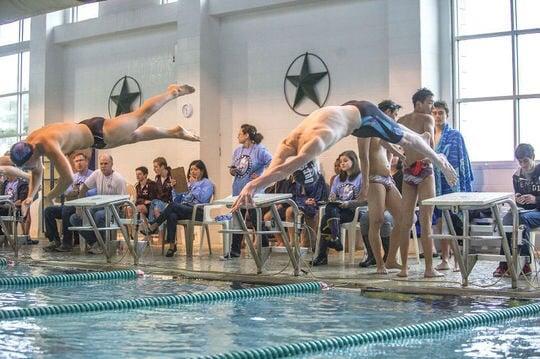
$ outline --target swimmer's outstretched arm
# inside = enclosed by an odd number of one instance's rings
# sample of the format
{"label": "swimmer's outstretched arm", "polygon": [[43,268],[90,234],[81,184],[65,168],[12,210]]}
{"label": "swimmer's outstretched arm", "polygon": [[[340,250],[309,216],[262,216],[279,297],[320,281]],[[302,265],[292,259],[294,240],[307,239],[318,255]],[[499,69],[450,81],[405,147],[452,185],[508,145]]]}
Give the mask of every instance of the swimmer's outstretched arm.
{"label": "swimmer's outstretched arm", "polygon": [[36,195],[39,190],[41,186],[43,175],[43,167],[39,158],[36,166],[31,170],[31,174],[29,184],[29,190],[27,198],[23,201],[23,205],[27,207],[31,205],[33,201],[34,196]]}
{"label": "swimmer's outstretched arm", "polygon": [[0,166],[0,174],[4,174],[4,175],[16,177],[21,178],[28,180],[30,180],[30,175],[16,167],[12,166]]}
{"label": "swimmer's outstretched arm", "polygon": [[48,193],[47,198],[49,202],[58,197],[66,191],[69,186],[73,183],[73,175],[71,166],[66,156],[61,152],[60,147],[57,145],[50,150],[46,152],[49,158],[54,165],[59,174],[58,182],[54,188]]}
{"label": "swimmer's outstretched arm", "polygon": [[[232,208],[233,212],[244,206],[249,207],[253,207],[253,196],[257,189],[266,187],[273,183],[285,178],[301,167],[320,155],[326,147],[325,143],[321,138],[317,137],[305,145],[297,155],[288,157],[289,160],[275,166],[271,166],[259,177],[249,182],[242,190]],[[281,154],[277,153],[274,157],[279,158]]]}

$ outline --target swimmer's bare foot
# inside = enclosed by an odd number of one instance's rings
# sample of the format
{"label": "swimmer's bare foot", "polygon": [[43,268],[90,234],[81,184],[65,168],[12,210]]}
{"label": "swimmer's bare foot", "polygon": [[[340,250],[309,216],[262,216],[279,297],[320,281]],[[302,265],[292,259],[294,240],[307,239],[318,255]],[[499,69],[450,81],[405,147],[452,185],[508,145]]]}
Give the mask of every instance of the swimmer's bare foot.
{"label": "swimmer's bare foot", "polygon": [[396,275],[399,277],[404,277],[402,278],[408,277],[408,269],[404,267],[403,267],[399,273]]}
{"label": "swimmer's bare foot", "polygon": [[195,92],[195,88],[189,85],[183,85],[171,84],[173,85],[169,85],[167,91],[175,98],[185,95],[190,94]]}
{"label": "swimmer's bare foot", "polygon": [[451,186],[454,186],[457,182],[457,174],[452,166],[448,161],[445,155],[443,154],[438,154],[441,163],[440,165],[440,169],[447,181]]}
{"label": "swimmer's bare foot", "polygon": [[385,264],[385,267],[388,269],[402,269],[402,266],[396,262],[391,262],[387,261]]}
{"label": "swimmer's bare foot", "polygon": [[444,274],[439,272],[435,269],[430,269],[429,271],[427,268],[424,274],[424,278],[431,278],[440,277],[444,277]]}
{"label": "swimmer's bare foot", "polygon": [[174,137],[185,140],[195,142],[200,142],[200,137],[192,132],[186,129],[181,126],[178,126],[170,130],[173,133]]}
{"label": "swimmer's bare foot", "polygon": [[381,274],[385,275],[388,274],[387,268],[384,267],[386,266],[382,266],[382,268],[377,268],[376,272],[374,273],[377,274]]}

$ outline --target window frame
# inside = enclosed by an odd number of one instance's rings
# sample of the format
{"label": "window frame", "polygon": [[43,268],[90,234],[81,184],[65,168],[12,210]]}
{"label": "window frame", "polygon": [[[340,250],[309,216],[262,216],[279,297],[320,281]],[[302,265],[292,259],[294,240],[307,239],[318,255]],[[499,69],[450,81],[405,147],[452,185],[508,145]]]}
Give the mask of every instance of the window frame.
{"label": "window frame", "polygon": [[[1,139],[16,137],[18,141],[29,134],[24,130],[23,106],[23,96],[28,95],[28,102],[30,97],[29,92],[30,92],[29,85],[27,90],[23,90],[23,54],[27,52],[29,53],[29,61],[30,59],[30,40],[24,40],[25,36],[25,31],[24,21],[29,19],[20,19],[22,20],[17,20],[19,24],[19,31],[18,42],[2,46],[0,46],[0,55],[1,57],[13,55],[17,55],[17,87],[15,92],[6,93],[0,95],[0,98],[15,96],[17,97],[17,126],[16,135],[0,135]],[[29,25],[27,31],[31,31]]]}
{"label": "window frame", "polygon": [[[452,108],[454,115],[454,125],[457,129],[461,129],[460,104],[474,102],[484,102],[504,100],[511,100],[513,105],[513,135],[514,149],[520,142],[520,110],[519,106],[520,100],[531,99],[540,99],[540,93],[519,94],[519,51],[518,39],[520,35],[536,34],[540,34],[540,28],[533,28],[521,30],[517,30],[517,12],[516,10],[517,0],[506,0],[510,2],[510,30],[497,32],[467,35],[458,35],[458,0],[452,0],[451,9],[452,65]],[[495,38],[493,37],[509,36],[511,40],[512,74],[512,94],[501,96],[465,97],[459,97],[459,42],[467,40]],[[492,164],[497,168],[504,167],[510,161],[488,161],[482,160],[475,162],[487,165]]]}

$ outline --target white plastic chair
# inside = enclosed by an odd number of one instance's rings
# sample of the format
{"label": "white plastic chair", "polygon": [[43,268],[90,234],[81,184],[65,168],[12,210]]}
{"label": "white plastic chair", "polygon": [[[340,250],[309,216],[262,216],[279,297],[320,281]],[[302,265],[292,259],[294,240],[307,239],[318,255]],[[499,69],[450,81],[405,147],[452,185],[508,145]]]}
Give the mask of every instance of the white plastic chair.
{"label": "white plastic chair", "polygon": [[[225,221],[215,221],[211,214],[213,210],[226,207],[220,204],[196,204],[192,213],[192,218],[188,220],[178,220],[176,224],[184,226],[185,230],[186,246],[186,254],[188,257],[193,255],[193,251],[194,231],[195,227],[201,227],[201,233],[199,247],[199,256],[202,256],[202,252],[204,244],[204,239],[206,235],[207,244],[208,244],[209,255],[212,255],[211,242],[209,230],[209,225],[221,225],[223,230],[228,230],[231,226],[231,220]],[[231,242],[230,233],[223,233],[223,253],[224,255],[229,252]],[[196,221],[196,213],[199,208],[203,208],[203,221]]]}

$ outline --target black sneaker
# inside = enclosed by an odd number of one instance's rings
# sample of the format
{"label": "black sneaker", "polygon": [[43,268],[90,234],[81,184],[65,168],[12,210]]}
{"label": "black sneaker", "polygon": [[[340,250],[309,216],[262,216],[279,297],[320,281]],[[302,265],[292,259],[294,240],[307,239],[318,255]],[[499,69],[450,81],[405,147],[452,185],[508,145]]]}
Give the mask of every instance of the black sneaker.
{"label": "black sneaker", "polygon": [[338,237],[333,241],[334,245],[333,247],[336,251],[340,252],[344,250],[342,242],[340,238]]}
{"label": "black sneaker", "polygon": [[67,246],[62,245],[55,248],[56,253],[57,252],[71,252],[73,249],[74,248],[70,247]]}
{"label": "black sneaker", "polygon": [[220,260],[227,261],[225,260],[229,260],[240,257],[240,254],[232,252],[230,252],[222,256],[220,256]]}
{"label": "black sneaker", "polygon": [[367,257],[365,260],[359,263],[359,267],[365,268],[374,266],[376,265],[376,261],[374,257]]}
{"label": "black sneaker", "polygon": [[318,256],[313,260],[308,263],[312,266],[328,265],[328,260],[327,256]]}
{"label": "black sneaker", "polygon": [[39,244],[39,240],[32,240],[29,236],[26,241],[22,244],[25,245],[35,245]]}
{"label": "black sneaker", "polygon": [[51,241],[48,246],[44,247],[43,250],[47,252],[52,252],[61,245],[59,241]]}

